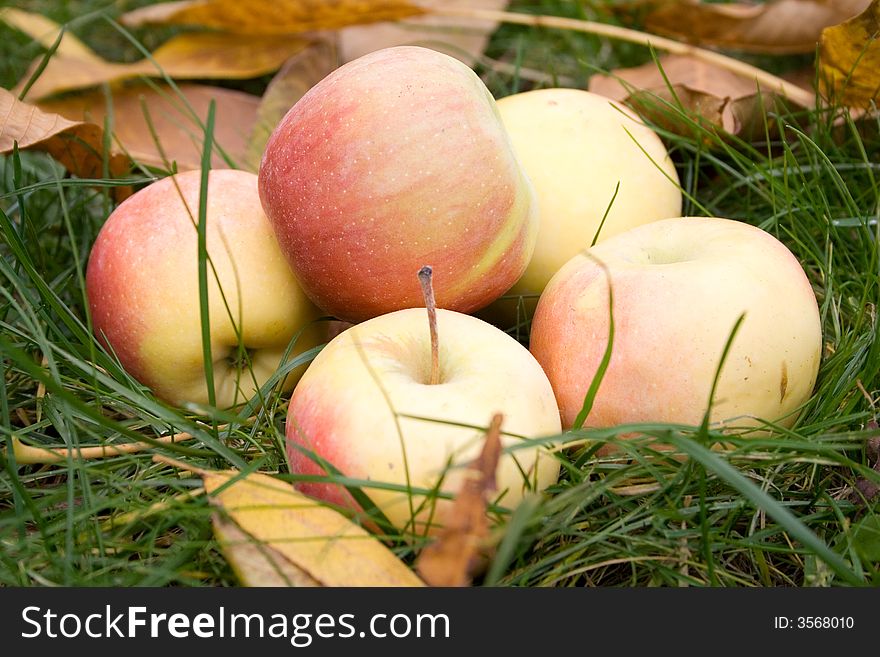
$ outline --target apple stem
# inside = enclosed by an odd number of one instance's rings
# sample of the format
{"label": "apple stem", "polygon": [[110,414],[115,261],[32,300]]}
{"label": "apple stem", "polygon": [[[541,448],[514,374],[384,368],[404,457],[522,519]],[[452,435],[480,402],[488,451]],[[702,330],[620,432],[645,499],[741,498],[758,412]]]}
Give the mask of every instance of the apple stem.
{"label": "apple stem", "polygon": [[440,382],[439,359],[439,346],[436,307],[436,302],[432,282],[432,266],[425,265],[418,271],[418,277],[420,281],[428,315],[431,345],[431,370],[429,384],[434,386]]}

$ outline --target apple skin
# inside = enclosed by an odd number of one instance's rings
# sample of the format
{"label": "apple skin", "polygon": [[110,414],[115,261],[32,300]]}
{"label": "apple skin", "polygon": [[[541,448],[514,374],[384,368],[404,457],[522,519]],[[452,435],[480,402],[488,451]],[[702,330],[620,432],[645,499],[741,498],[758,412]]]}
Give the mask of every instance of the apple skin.
{"label": "apple skin", "polygon": [[571,258],[592,244],[619,182],[620,188],[599,235],[599,241],[650,221],[681,216],[682,196],[675,168],[660,138],[629,109],[603,96],[579,89],[547,88],[508,96],[497,101],[498,110],[523,168],[535,187],[539,211],[539,229],[535,250],[525,272],[505,296],[492,304],[485,315],[500,326],[511,326],[516,319],[520,296],[525,297],[525,315],[533,316],[538,297],[554,274]]}
{"label": "apple skin", "polygon": [[717,218],[674,218],[643,225],[609,239],[569,261],[552,279],[539,300],[532,326],[531,351],[544,368],[554,388],[565,428],[573,425],[608,343],[608,279],[594,258],[607,265],[612,288],[615,331],[611,359],[585,426],[603,427],[642,422],[699,424],[705,415],[713,380],[725,345],[740,314],[746,313],[721,372],[709,420],[727,426],[756,426],[759,418],[790,426],[796,420],[798,408],[809,398],[816,380],[822,349],[821,325],[816,298],[800,263],[782,243],[765,231],[741,222]]}
{"label": "apple skin", "polygon": [[[86,287],[94,332],[130,374],[171,404],[208,404],[202,348],[199,302],[197,229],[201,172],[191,171],[160,180],[144,188],[118,206],[103,225],[90,254],[86,277]],[[232,363],[239,346],[235,328],[221,298],[221,289],[241,331],[243,345],[249,350],[257,388],[275,372],[289,343],[301,329],[307,329],[297,341],[291,357],[317,345],[321,331],[310,323],[320,314],[300,288],[281,253],[270,226],[259,204],[256,175],[242,171],[214,170],[209,173],[207,235],[210,327],[217,407],[226,408],[247,400],[257,390],[248,368],[241,370]],[[291,389],[303,367],[288,376],[284,386]],[[218,274],[220,286],[211,271],[211,261]]]}
{"label": "apple skin", "polygon": [[[500,330],[476,318],[451,311],[437,310],[441,383],[430,386],[430,340],[426,309],[403,309],[363,322],[341,333],[321,351],[294,390],[287,419],[287,447],[292,473],[321,476],[326,472],[301,450],[310,450],[351,478],[433,489],[444,472],[442,490],[457,494],[462,482],[461,466],[467,465],[480,453],[485,432],[442,422],[451,422],[486,427],[495,411],[504,414],[502,432],[530,438],[560,434],[560,417],[549,381],[529,351]],[[557,481],[559,462],[543,447],[531,446],[514,451],[519,468],[510,454],[502,455],[497,472],[497,493],[503,506],[513,507],[524,497],[522,468],[538,491]],[[406,493],[365,487],[365,492],[396,527],[422,533],[430,519],[433,530],[443,525],[450,502],[431,499],[413,521]],[[297,486],[306,494],[355,510],[359,508],[346,490],[337,484],[301,483]],[[502,445],[517,444],[521,439],[503,434]],[[425,498],[413,495],[416,510]]]}
{"label": "apple skin", "polygon": [[490,93],[472,70],[449,56],[424,48],[403,46],[379,50],[340,67],[305,94],[284,117],[268,141],[259,172],[260,196],[282,247],[308,296],[321,308],[342,320],[357,322],[398,309],[421,306],[424,302],[414,272],[427,262],[433,266],[437,306],[468,313],[486,305],[505,292],[523,273],[533,250],[538,227],[533,192],[516,159]]}

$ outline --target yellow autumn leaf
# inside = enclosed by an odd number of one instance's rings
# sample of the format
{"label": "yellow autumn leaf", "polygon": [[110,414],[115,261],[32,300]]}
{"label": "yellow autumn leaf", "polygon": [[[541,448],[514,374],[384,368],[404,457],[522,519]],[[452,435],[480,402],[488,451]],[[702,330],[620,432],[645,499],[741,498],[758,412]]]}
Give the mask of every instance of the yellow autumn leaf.
{"label": "yellow autumn leaf", "polygon": [[[198,169],[201,164],[204,127],[210,103],[214,101],[216,108],[214,135],[215,146],[212,156],[212,166],[217,169],[230,166],[222,156],[221,148],[237,166],[243,164],[249,136],[256,119],[260,98],[234,90],[182,82],[174,91],[167,85],[128,85],[112,90],[113,125],[112,132],[114,142],[134,160],[142,164],[163,168],[174,161],[178,170]],[[107,99],[102,91],[96,90],[40,101],[39,107],[73,120],[86,120],[103,125],[107,107]]]}
{"label": "yellow autumn leaf", "polygon": [[259,76],[279,69],[285,61],[309,45],[309,41],[283,36],[266,36],[255,38],[242,35],[207,32],[191,32],[174,37],[156,49],[152,55],[155,65],[146,60],[135,64],[151,69],[145,74],[158,75],[157,66],[172,78],[246,79]]}
{"label": "yellow autumn leaf", "polygon": [[179,2],[167,2],[148,6],[131,11],[122,16],[123,25],[138,26],[146,24],[173,24],[196,25],[232,33],[249,34],[287,34],[311,31],[336,29],[352,25],[395,20],[424,13],[423,9],[415,3],[404,0],[248,0],[186,0]]}
{"label": "yellow autumn leaf", "polygon": [[232,520],[216,513],[213,518],[214,535],[238,579],[243,584],[250,587],[284,586],[289,587],[320,587],[321,583],[289,560],[271,546],[260,542],[245,532]]}
{"label": "yellow autumn leaf", "polygon": [[[259,76],[278,69],[287,59],[307,46],[309,41],[287,37],[273,36],[259,37],[201,32],[185,33],[172,38],[152,52],[152,58],[130,63],[109,62],[101,58],[69,32],[65,32],[57,50],[28,92],[27,98],[40,99],[56,93],[86,88],[139,76],[158,77],[168,76],[177,79],[245,79]],[[39,15],[16,10],[7,9],[0,11],[0,19],[49,47],[53,43],[62,27]],[[33,62],[15,90],[19,93],[42,61],[41,57]]]}
{"label": "yellow autumn leaf", "polygon": [[380,541],[336,511],[298,492],[289,484],[264,474],[255,473],[245,476],[235,471],[212,472],[200,471],[212,504],[216,507],[215,532],[224,554],[244,585],[379,586],[424,586],[423,582]]}
{"label": "yellow autumn leaf", "polygon": [[745,51],[780,54],[813,52],[824,27],[841,22],[863,10],[870,0],[769,0],[765,3],[713,3],[696,0],[655,0],[647,4],[657,6],[648,12],[645,21],[648,31],[677,38],[693,43],[732,48]]}
{"label": "yellow autumn leaf", "polygon": [[[8,90],[0,88],[0,154],[6,154],[12,151],[16,142],[21,150],[33,149],[49,153],[74,175],[84,178],[101,178],[104,168],[104,133],[101,126],[92,122],[68,120],[56,113],[44,111],[30,104],[18,100],[16,96]],[[109,155],[109,173],[114,176],[119,176],[129,171],[131,164],[125,155],[112,151]]]}
{"label": "yellow autumn leaf", "polygon": [[[58,24],[40,14],[28,12],[11,7],[0,8],[0,21],[28,35],[47,49],[52,46],[57,38],[60,28]],[[104,61],[92,51],[75,36],[66,31],[56,51],[58,55],[86,60]]]}
{"label": "yellow autumn leaf", "polygon": [[859,109],[867,109],[876,104],[880,95],[880,23],[880,0],[874,0],[866,10],[857,16],[839,25],[825,29],[822,35],[819,62],[819,79],[823,95],[835,103]]}

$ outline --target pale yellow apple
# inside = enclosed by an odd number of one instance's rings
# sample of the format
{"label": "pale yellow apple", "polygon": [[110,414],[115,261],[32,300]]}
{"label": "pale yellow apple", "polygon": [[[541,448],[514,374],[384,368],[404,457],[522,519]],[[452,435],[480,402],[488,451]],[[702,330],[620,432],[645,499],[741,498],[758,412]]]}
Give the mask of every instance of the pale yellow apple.
{"label": "pale yellow apple", "polygon": [[[589,247],[597,236],[600,241],[644,223],[680,215],[683,202],[676,170],[660,138],[629,109],[600,95],[577,89],[549,88],[511,95],[497,101],[498,109],[521,165],[532,182],[538,199],[539,225],[536,247],[525,271],[505,297],[494,304],[488,312],[497,322],[512,323],[520,295],[530,297],[524,306],[527,316],[531,316],[538,296],[555,273],[577,253]],[[599,231],[607,209],[607,218]]]}
{"label": "pale yellow apple", "polygon": [[554,388],[566,428],[573,425],[609,342],[609,279],[613,295],[614,334],[610,362],[585,426],[603,427],[640,422],[700,424],[708,407],[712,384],[724,347],[739,317],[745,315],[720,374],[709,419],[718,424],[753,426],[765,420],[790,426],[813,391],[820,362],[822,339],[817,301],[803,268],[793,254],[774,236],[749,224],[720,218],[674,218],[643,225],[609,239],[569,261],[551,280],[539,301],[532,326],[531,351],[544,368]]}
{"label": "pale yellow apple", "polygon": [[[123,202],[108,218],[91,251],[86,278],[88,298],[95,334],[118,358],[127,371],[162,398],[175,404],[208,402],[202,346],[198,274],[198,245],[197,228],[201,172],[191,171],[155,182]],[[290,358],[318,344],[320,332],[313,322],[320,314],[301,289],[282,254],[259,200],[256,175],[242,171],[216,170],[209,173],[207,212],[208,293],[211,343],[217,407],[226,408],[246,401],[274,374],[287,347],[302,330]],[[284,387],[291,388],[303,366],[286,380]]]}
{"label": "pale yellow apple", "polygon": [[[479,454],[484,440],[484,430],[495,412],[504,414],[502,445],[520,448],[502,456],[497,473],[497,491],[492,498],[506,508],[516,507],[528,490],[542,490],[557,480],[559,464],[546,448],[527,441],[560,433],[560,419],[550,382],[528,350],[500,330],[476,318],[451,311],[438,310],[440,383],[430,384],[430,339],[426,309],[402,309],[358,324],[338,335],[322,350],[295,388],[290,404],[286,430],[291,468],[296,474],[321,475],[326,471],[303,450],[311,451],[350,478],[446,492],[455,495],[461,488],[463,469]],[[366,485],[364,491],[396,527],[424,533],[429,522],[435,529],[447,521],[450,503],[417,495],[396,491]],[[348,492],[337,484],[302,482],[301,490],[336,504],[358,508]]]}

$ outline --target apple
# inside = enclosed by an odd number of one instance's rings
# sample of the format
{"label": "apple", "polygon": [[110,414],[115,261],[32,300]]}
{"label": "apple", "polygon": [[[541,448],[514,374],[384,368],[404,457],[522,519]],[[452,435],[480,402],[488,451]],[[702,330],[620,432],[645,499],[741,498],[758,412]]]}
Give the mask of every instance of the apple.
{"label": "apple", "polygon": [[[348,328],[327,344],[300,380],[291,399],[286,427],[287,449],[292,472],[303,475],[324,475],[326,470],[309,456],[310,451],[348,477],[455,494],[461,489],[462,470],[480,453],[485,429],[495,411],[503,414],[503,446],[521,445],[517,450],[503,454],[497,470],[497,501],[503,506],[513,508],[528,490],[542,490],[557,480],[559,464],[546,448],[524,440],[560,434],[560,417],[549,381],[527,349],[500,330],[472,316],[442,309],[436,311],[436,331],[430,331],[425,307],[393,311]],[[449,500],[381,488],[365,487],[364,491],[396,527],[421,533],[442,527],[449,512]],[[303,493],[355,510],[360,508],[341,485],[321,482],[297,484]],[[432,384],[432,353],[436,355],[434,371]],[[432,350],[432,334],[438,347]]]}
{"label": "apple", "polygon": [[395,310],[423,305],[420,289],[412,274],[425,262],[434,262],[438,306],[462,312],[476,311],[504,293],[521,276],[532,253],[537,232],[534,193],[515,156],[492,97],[477,75],[460,61],[426,48],[402,46],[377,51],[345,64],[317,84],[291,108],[270,137],[259,170],[259,194],[282,248],[306,293],[321,308],[340,319],[356,322]]}
{"label": "apple", "polygon": [[[94,332],[131,375],[153,390],[157,396],[173,404],[209,403],[202,349],[198,275],[198,245],[197,230],[201,172],[190,171],[152,183],[124,201],[112,213],[101,230],[90,253],[86,277],[87,296]],[[317,344],[320,332],[312,323],[320,314],[302,291],[285,260],[259,202],[256,175],[242,171],[216,170],[209,172],[206,229],[208,264],[210,333],[217,407],[231,407],[246,400],[275,373],[287,347],[299,332],[291,358]],[[284,386],[291,389],[302,367],[287,378]]]}
{"label": "apple", "polygon": [[506,296],[493,304],[486,315],[502,326],[510,326],[516,319],[519,306],[519,319],[532,316],[539,296],[552,276],[571,258],[591,245],[597,236],[599,241],[651,221],[680,216],[683,198],[675,168],[660,138],[629,109],[603,96],[578,89],[548,88],[506,96],[497,102],[498,109],[520,162],[536,191],[540,218],[536,247],[526,270]]}
{"label": "apple", "polygon": [[815,385],[823,341],[816,298],[799,262],[776,237],[751,225],[727,219],[689,217],[652,222],[612,237],[570,260],[550,281],[539,301],[532,324],[531,351],[543,367],[553,385],[565,428],[573,426],[609,341],[609,279],[613,296],[614,333],[610,361],[584,426],[603,427],[642,422],[699,424],[707,411],[712,384],[726,344],[740,315],[745,314],[722,368],[709,419],[722,426],[756,426],[761,419],[791,426]]}

